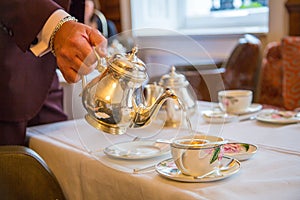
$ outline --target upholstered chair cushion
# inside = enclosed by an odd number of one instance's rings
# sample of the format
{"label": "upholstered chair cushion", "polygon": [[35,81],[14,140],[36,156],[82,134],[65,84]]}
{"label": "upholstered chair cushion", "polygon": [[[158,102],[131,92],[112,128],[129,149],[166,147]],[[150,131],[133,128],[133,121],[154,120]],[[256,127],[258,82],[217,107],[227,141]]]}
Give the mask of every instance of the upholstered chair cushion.
{"label": "upholstered chair cushion", "polygon": [[23,146],[0,146],[0,198],[7,200],[17,200],[21,199],[32,200],[64,200],[65,198],[60,186],[55,177],[40,156],[35,152],[33,150]]}
{"label": "upholstered chair cushion", "polygon": [[283,76],[283,99],[284,107],[289,110],[292,110],[296,108],[300,107],[300,37],[290,37],[292,36],[283,38],[282,43],[282,54]]}
{"label": "upholstered chair cushion", "polygon": [[263,59],[261,72],[260,79],[260,95],[259,102],[265,105],[276,107],[278,109],[293,110],[300,107],[300,37],[292,36],[286,36],[279,42],[272,42],[267,45],[265,51]]}
{"label": "upholstered chair cushion", "polygon": [[283,75],[282,59],[281,50],[281,43],[279,42],[272,42],[268,44],[267,43],[263,56],[261,71],[260,76],[260,81],[259,92],[260,90],[259,98],[259,102],[263,104],[275,106],[279,107],[283,107],[282,83]]}

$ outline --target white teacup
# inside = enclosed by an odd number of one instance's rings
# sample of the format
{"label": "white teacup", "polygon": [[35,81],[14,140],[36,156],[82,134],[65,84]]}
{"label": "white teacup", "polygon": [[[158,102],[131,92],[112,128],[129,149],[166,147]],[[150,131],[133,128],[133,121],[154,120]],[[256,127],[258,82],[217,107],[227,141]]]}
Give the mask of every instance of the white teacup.
{"label": "white teacup", "polygon": [[202,135],[198,135],[193,137],[187,137],[176,139],[171,143],[171,149],[172,157],[177,167],[183,174],[196,177],[202,176],[218,169],[219,167],[222,156],[221,149],[221,145],[207,145],[211,142],[223,141],[223,138],[214,136]]}
{"label": "white teacup", "polygon": [[253,96],[253,94],[251,90],[226,90],[222,91],[219,91],[218,94],[219,105],[222,111],[229,113],[239,113],[247,111],[247,110],[250,106],[252,102]]}

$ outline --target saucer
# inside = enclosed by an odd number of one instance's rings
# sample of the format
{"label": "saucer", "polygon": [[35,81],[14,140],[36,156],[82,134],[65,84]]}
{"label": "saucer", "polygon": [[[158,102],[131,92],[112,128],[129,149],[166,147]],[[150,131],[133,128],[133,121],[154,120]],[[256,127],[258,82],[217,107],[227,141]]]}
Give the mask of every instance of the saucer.
{"label": "saucer", "polygon": [[[159,163],[155,166],[157,173],[166,178],[177,181],[183,182],[187,182],[200,183],[216,181],[224,179],[229,177],[236,173],[240,170],[240,163],[238,160],[234,159],[233,165],[227,170],[224,170],[220,171],[220,175],[213,174],[205,177],[203,178],[195,178],[195,177],[182,174],[175,164],[172,158],[163,161]],[[225,165],[232,161],[232,158],[225,156],[222,159],[221,164]]]}
{"label": "saucer", "polygon": [[223,144],[224,155],[234,158],[240,161],[246,160],[251,158],[257,151],[258,147],[257,146],[253,144],[243,143],[234,142],[230,142],[224,145]]}
{"label": "saucer", "polygon": [[144,140],[146,141],[136,141],[124,142],[112,145],[112,146],[107,147],[104,149],[104,153],[109,156],[115,158],[131,160],[136,160],[147,159],[156,157],[164,155],[167,153],[169,153],[170,149],[169,144],[160,144],[155,141],[148,141]]}
{"label": "saucer", "polygon": [[270,109],[266,109],[264,110],[256,116],[256,118],[258,121],[271,123],[278,124],[289,124],[296,123],[300,122],[300,114],[292,111],[281,111]]}
{"label": "saucer", "polygon": [[237,119],[237,116],[235,115],[225,113],[220,110],[205,110],[207,111],[202,111],[202,115],[204,119],[207,123],[226,123],[231,122]]}
{"label": "saucer", "polygon": [[254,103],[249,106],[251,107],[248,107],[245,111],[233,112],[230,114],[241,115],[249,114],[260,111],[262,109],[262,105],[260,104]]}

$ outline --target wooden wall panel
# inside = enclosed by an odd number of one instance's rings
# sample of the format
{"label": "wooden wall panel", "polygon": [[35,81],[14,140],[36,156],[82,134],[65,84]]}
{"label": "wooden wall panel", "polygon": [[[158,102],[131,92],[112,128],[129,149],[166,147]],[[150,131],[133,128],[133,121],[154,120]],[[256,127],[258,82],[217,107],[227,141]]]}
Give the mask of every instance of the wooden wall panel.
{"label": "wooden wall panel", "polygon": [[289,15],[289,35],[292,36],[300,36],[300,0],[288,0],[286,3],[286,7],[288,11]]}

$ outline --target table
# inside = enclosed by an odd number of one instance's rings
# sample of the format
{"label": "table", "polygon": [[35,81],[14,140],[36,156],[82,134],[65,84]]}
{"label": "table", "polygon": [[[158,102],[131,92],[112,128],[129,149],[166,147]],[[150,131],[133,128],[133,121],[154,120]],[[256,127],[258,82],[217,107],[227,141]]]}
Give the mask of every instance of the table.
{"label": "table", "polygon": [[56,176],[67,198],[72,200],[83,199],[146,199],[174,199],[178,200],[193,199],[300,199],[300,144],[300,124],[281,125],[269,124],[250,120],[241,122],[237,121],[225,124],[208,124],[201,119],[200,110],[211,109],[214,104],[206,102],[198,102],[198,112],[190,119],[194,129],[207,134],[219,135],[227,139],[256,144],[259,148],[257,153],[251,159],[241,162],[241,168],[239,172],[228,178],[216,182],[200,183],[188,183],[178,182],[161,177],[153,170],[145,171],[138,173],[133,173],[133,169],[152,165],[169,157],[169,155],[147,160],[133,161],[109,158],[101,151],[107,146],[119,142],[132,140],[137,135],[145,139],[168,138],[186,134],[184,127],[176,128],[166,128],[160,129],[159,119],[149,127],[139,130],[131,130],[125,135],[110,135],[97,130],[86,123],[84,119],[79,119],[28,128],[27,132],[29,139],[29,146],[41,155]]}

